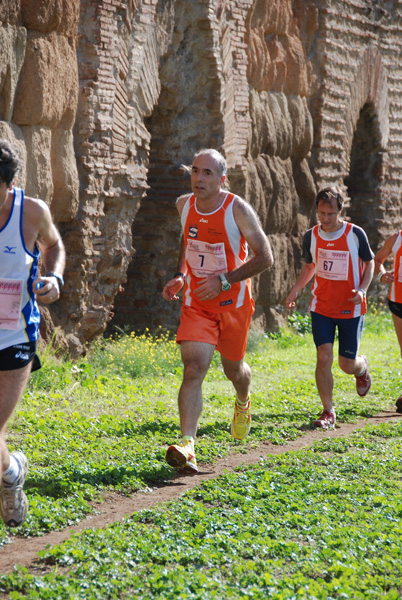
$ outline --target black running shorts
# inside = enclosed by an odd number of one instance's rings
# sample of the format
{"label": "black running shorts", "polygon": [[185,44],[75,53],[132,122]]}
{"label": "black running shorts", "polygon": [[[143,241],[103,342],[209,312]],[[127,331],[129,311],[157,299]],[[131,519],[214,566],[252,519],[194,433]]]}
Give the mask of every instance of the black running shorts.
{"label": "black running shorts", "polygon": [[0,371],[16,370],[24,367],[32,361],[32,371],[35,371],[41,368],[41,364],[39,358],[36,353],[36,341],[28,342],[11,346],[0,351]]}
{"label": "black running shorts", "polygon": [[397,316],[397,317],[402,318],[402,304],[389,300],[388,301],[388,305],[391,312],[392,313]]}

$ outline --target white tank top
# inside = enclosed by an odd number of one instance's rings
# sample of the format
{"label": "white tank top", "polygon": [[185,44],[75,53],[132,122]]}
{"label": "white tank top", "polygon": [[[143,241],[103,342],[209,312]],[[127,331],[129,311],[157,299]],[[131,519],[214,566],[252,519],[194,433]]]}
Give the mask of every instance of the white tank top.
{"label": "white tank top", "polygon": [[25,245],[22,228],[22,219],[24,200],[24,191],[19,188],[13,188],[13,201],[11,211],[8,220],[0,231],[0,351],[13,345],[38,340],[39,334],[40,312],[31,285],[38,275],[38,264],[39,250],[36,245],[33,253],[29,252]]}

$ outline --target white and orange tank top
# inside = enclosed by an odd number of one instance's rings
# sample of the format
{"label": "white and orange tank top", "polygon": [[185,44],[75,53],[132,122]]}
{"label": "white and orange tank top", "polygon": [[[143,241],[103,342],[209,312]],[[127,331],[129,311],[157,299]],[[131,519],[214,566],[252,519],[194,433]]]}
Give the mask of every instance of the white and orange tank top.
{"label": "white and orange tank top", "polygon": [[251,302],[251,283],[250,279],[233,284],[230,290],[221,292],[215,299],[200,301],[193,291],[199,286],[201,279],[213,274],[227,273],[244,264],[248,255],[248,246],[235,221],[233,209],[236,196],[228,192],[223,202],[216,210],[210,213],[202,213],[198,211],[195,195],[191,194],[185,203],[181,216],[182,229],[186,246],[186,260],[187,274],[183,296],[183,304],[211,312],[225,312],[246,305]]}
{"label": "white and orange tank top", "polygon": [[311,232],[311,244],[310,251],[315,267],[315,278],[312,288],[312,298],[310,306],[311,311],[333,318],[351,318],[358,317],[366,313],[367,309],[366,299],[360,304],[355,305],[349,300],[352,296],[352,289],[359,289],[363,274],[363,262],[359,256],[359,250],[351,223],[346,223],[339,231],[339,235],[325,240],[320,234],[320,226],[316,225]]}
{"label": "white and orange tank top", "polygon": [[399,231],[398,235],[392,249],[392,253],[394,258],[394,280],[390,287],[389,296],[389,300],[402,304],[402,231]]}

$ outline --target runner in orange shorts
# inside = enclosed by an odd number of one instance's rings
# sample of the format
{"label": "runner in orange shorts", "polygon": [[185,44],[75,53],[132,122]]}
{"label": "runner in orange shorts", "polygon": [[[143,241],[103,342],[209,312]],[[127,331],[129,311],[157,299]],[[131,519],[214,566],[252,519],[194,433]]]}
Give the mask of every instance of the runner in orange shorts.
{"label": "runner in orange shorts", "polygon": [[[254,310],[250,278],[274,264],[271,247],[254,210],[241,198],[223,189],[227,168],[225,158],[214,149],[203,149],[195,155],[192,166],[191,175],[192,192],[177,199],[177,208],[181,217],[182,233],[177,274],[164,287],[163,295],[166,300],[178,300],[177,294],[184,286],[181,319],[177,334],[177,341],[180,345],[184,372],[178,400],[182,435],[182,442],[168,447],[166,461],[185,475],[198,472],[194,446],[198,423],[202,410],[202,384],[211,362],[215,349],[219,350],[225,374],[233,384],[236,391],[236,398],[231,430],[234,438],[241,440],[248,434],[251,424],[251,411],[250,394],[251,370],[244,360],[250,323]],[[248,246],[253,253],[248,260]]]}

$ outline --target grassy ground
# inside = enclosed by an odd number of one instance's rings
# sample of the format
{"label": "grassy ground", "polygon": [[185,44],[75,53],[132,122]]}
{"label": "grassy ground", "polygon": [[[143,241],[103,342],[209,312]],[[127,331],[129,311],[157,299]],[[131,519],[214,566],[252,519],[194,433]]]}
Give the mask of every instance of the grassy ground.
{"label": "grassy ground", "polygon": [[[371,429],[346,439],[321,442],[309,450],[292,452],[202,486],[170,506],[142,513],[101,531],[88,530],[43,555],[44,564],[54,564],[46,575],[36,576],[21,571],[0,578],[0,590],[10,591],[10,598],[173,598],[399,598],[401,551],[401,428],[399,424]],[[180,356],[175,341],[149,336],[128,336],[96,346],[87,358],[74,363],[56,360],[50,353],[44,357],[44,368],[32,377],[30,386],[10,426],[8,441],[11,448],[25,451],[31,463],[26,486],[31,510],[25,524],[17,529],[18,535],[33,536],[69,525],[92,510],[90,502],[107,488],[127,493],[170,478],[173,472],[164,462],[165,447],[180,437],[176,401],[181,378]],[[315,351],[306,320],[296,317],[293,329],[273,337],[251,334],[247,359],[253,370],[253,431],[244,443],[233,442],[230,434],[233,394],[216,358],[204,384],[205,405],[196,448],[199,462],[209,462],[232,451],[245,452],[265,439],[280,444],[302,435],[321,410],[314,383]],[[373,313],[368,317],[361,349],[369,358],[374,385],[368,398],[357,397],[353,380],[334,367],[338,421],[349,422],[386,409],[400,394],[400,355],[389,314]],[[0,527],[3,544],[11,533]]]}

